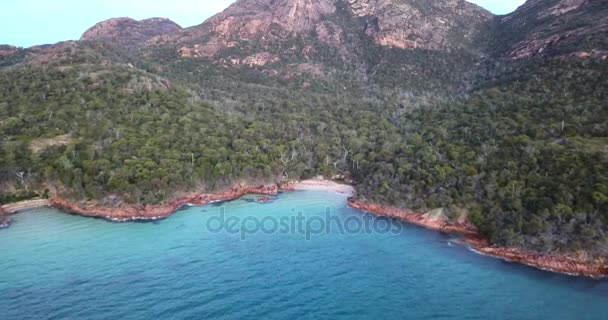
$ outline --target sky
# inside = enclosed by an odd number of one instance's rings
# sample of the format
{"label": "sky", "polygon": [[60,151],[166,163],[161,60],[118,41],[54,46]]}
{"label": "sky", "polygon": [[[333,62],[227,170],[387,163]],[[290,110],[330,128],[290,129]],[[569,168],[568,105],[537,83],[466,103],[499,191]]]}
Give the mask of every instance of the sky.
{"label": "sky", "polygon": [[[0,0],[0,44],[7,44],[23,47],[44,44],[54,43],[67,40],[77,40],[81,34],[96,23],[110,18],[121,17],[130,17],[138,20],[154,17],[169,18],[184,27],[198,25],[214,14],[221,11],[235,0],[86,0]],[[505,14],[513,11],[526,0],[468,0],[482,6],[496,14]]]}

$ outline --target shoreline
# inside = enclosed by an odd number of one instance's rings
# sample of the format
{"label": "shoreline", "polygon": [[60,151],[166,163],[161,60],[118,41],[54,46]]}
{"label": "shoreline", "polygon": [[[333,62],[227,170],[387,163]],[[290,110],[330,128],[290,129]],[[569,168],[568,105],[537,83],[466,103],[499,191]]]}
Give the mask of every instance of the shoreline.
{"label": "shoreline", "polygon": [[355,196],[355,190],[353,186],[345,184],[341,184],[337,182],[330,180],[310,179],[312,180],[304,180],[296,182],[291,184],[293,191],[322,191],[333,192],[350,197]]}
{"label": "shoreline", "polygon": [[355,191],[354,187],[329,180],[304,180],[302,181],[294,181],[283,184],[278,183],[258,186],[240,185],[231,188],[227,191],[208,193],[194,193],[174,199],[165,204],[144,206],[128,205],[114,208],[101,206],[93,202],[74,202],[54,195],[49,200],[43,199],[30,200],[8,204],[0,207],[7,214],[15,214],[21,211],[44,207],[51,207],[62,210],[70,214],[107,220],[113,222],[123,222],[138,221],[142,222],[166,219],[184,206],[202,206],[219,202],[235,200],[246,195],[251,194],[270,196],[275,196],[282,192],[289,192],[307,190],[312,190],[334,192],[350,197],[354,195]]}
{"label": "shoreline", "polygon": [[155,221],[167,218],[184,206],[202,206],[218,202],[235,200],[245,195],[252,194],[275,196],[282,192],[289,192],[306,190],[335,192],[348,197],[347,203],[348,207],[379,216],[396,219],[436,232],[455,234],[463,236],[461,243],[478,254],[509,262],[521,264],[541,270],[568,275],[596,278],[608,278],[608,261],[591,261],[565,256],[554,256],[538,254],[515,248],[499,247],[493,245],[477,232],[471,225],[464,223],[450,224],[445,219],[429,214],[420,214],[395,208],[361,202],[355,199],[355,190],[353,186],[344,184],[329,180],[305,180],[279,184],[260,185],[256,187],[245,185],[239,185],[222,192],[208,193],[195,193],[175,199],[163,205],[144,206],[128,205],[115,208],[104,207],[92,202],[87,202],[76,203],[54,196],[48,201],[43,199],[26,201],[0,206],[0,221],[10,221],[6,216],[25,210],[40,207],[51,207],[62,210],[67,213],[85,217],[98,218],[113,222]]}
{"label": "shoreline", "polygon": [[0,205],[0,216],[5,215],[9,215],[16,214],[22,211],[34,209],[44,207],[49,207],[50,203],[48,199],[32,199]]}
{"label": "shoreline", "polygon": [[277,195],[280,191],[287,191],[277,184],[272,185],[262,185],[255,187],[243,185],[236,186],[227,191],[214,193],[196,193],[178,198],[165,204],[146,206],[128,205],[116,208],[103,207],[91,202],[77,204],[58,197],[52,197],[50,200],[50,205],[55,208],[65,211],[68,213],[88,217],[105,219],[112,222],[151,221],[166,219],[184,206],[202,206],[213,203],[234,200],[248,194],[255,194],[271,196]]}
{"label": "shoreline", "polygon": [[394,208],[364,203],[351,198],[347,201],[349,207],[380,216],[396,219],[434,231],[460,235],[464,237],[460,242],[478,254],[513,263],[517,263],[545,271],[574,276],[579,276],[599,279],[608,277],[608,262],[605,258],[592,261],[566,256],[539,254],[516,248],[500,247],[493,245],[469,225],[465,224],[451,224],[444,220],[431,218],[428,214],[422,215]]}

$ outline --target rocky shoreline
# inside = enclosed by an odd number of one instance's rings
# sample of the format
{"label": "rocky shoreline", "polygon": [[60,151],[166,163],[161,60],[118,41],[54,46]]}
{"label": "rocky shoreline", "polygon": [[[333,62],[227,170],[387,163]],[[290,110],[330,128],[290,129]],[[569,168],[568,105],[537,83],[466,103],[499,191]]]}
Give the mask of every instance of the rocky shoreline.
{"label": "rocky shoreline", "polygon": [[4,210],[0,204],[0,229],[5,229],[10,227],[12,223],[12,222],[9,218],[5,217],[8,215],[7,214]]}
{"label": "rocky shoreline", "polygon": [[348,202],[349,207],[367,212],[375,215],[398,219],[411,224],[435,231],[463,235],[462,243],[477,253],[509,262],[517,263],[543,270],[563,274],[596,278],[608,278],[608,259],[598,259],[578,258],[566,256],[545,255],[529,252],[521,249],[500,247],[495,246],[481,236],[472,226],[465,224],[451,224],[441,219],[435,219],[427,215],[422,215],[394,208],[364,203],[351,198]]}
{"label": "rocky shoreline", "polygon": [[[608,259],[591,260],[566,256],[551,256],[528,252],[520,249],[499,247],[494,246],[482,236],[470,225],[466,223],[450,223],[440,216],[436,216],[429,214],[420,214],[386,206],[364,203],[351,196],[348,200],[349,207],[377,215],[396,219],[434,231],[462,235],[462,243],[477,253],[510,262],[518,263],[544,270],[564,274],[597,278],[608,278]],[[198,193],[178,198],[164,205],[144,206],[128,205],[115,208],[102,207],[93,202],[74,203],[56,196],[52,197],[46,204],[69,213],[87,217],[99,218],[114,222],[145,221],[153,221],[165,219],[186,205],[201,206],[217,202],[234,200],[248,194],[256,194],[270,196],[274,196],[281,192],[289,192],[299,190],[315,190],[309,181],[301,185],[297,183],[277,184],[255,186],[240,185],[223,192],[211,193]],[[325,181],[320,181],[321,191],[333,186],[342,186],[334,191],[344,194],[349,194],[345,188],[350,186],[339,185],[334,182],[331,186]],[[0,207],[0,229],[10,227],[11,219],[6,218],[7,212]]]}
{"label": "rocky shoreline", "polygon": [[216,202],[234,200],[248,194],[272,195],[276,195],[281,191],[290,191],[288,186],[283,188],[276,185],[265,185],[254,187],[242,185],[234,187],[227,191],[214,193],[193,194],[178,198],[166,204],[161,205],[143,206],[130,205],[117,208],[112,208],[102,207],[94,203],[74,203],[58,197],[51,197],[50,202],[51,206],[65,211],[70,213],[88,217],[100,218],[115,222],[144,221],[153,221],[165,219],[174,213],[184,205],[201,206]]}

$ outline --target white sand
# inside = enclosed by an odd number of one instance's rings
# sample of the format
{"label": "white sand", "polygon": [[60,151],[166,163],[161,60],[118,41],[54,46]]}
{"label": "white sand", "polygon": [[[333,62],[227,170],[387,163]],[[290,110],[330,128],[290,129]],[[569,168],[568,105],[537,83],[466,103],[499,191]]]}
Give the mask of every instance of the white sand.
{"label": "white sand", "polygon": [[294,186],[295,190],[314,190],[327,191],[339,193],[348,196],[353,196],[355,193],[355,188],[349,185],[340,184],[333,181],[325,180],[306,180],[298,182]]}
{"label": "white sand", "polygon": [[32,200],[27,200],[9,204],[1,205],[2,208],[6,213],[11,214],[19,212],[38,208],[43,207],[47,207],[51,205],[47,199],[34,199]]}

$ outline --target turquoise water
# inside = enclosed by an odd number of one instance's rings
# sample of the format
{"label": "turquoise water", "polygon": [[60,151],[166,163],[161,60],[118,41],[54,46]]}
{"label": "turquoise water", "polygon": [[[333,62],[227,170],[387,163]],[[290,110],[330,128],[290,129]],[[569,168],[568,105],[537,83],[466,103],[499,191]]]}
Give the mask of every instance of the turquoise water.
{"label": "turquoise water", "polygon": [[315,232],[308,237],[300,230],[247,233],[242,240],[240,232],[216,231],[222,212],[225,218],[240,219],[266,218],[266,231],[272,231],[272,218],[291,217],[301,212],[318,231],[319,217],[324,217],[328,209],[332,218],[345,221],[370,217],[346,207],[346,198],[336,194],[323,192],[298,192],[280,195],[272,204],[259,204],[243,199],[217,205],[188,208],[159,223],[115,223],[63,214],[53,209],[40,209],[15,215],[12,228],[0,231],[0,319],[116,319],[221,318],[225,319],[260,318],[281,319],[316,318],[500,319],[608,319],[608,282],[557,275],[480,256],[452,242],[454,238],[398,223],[392,232],[385,232],[388,221],[376,224],[373,230],[342,234],[337,227],[326,232]]}

